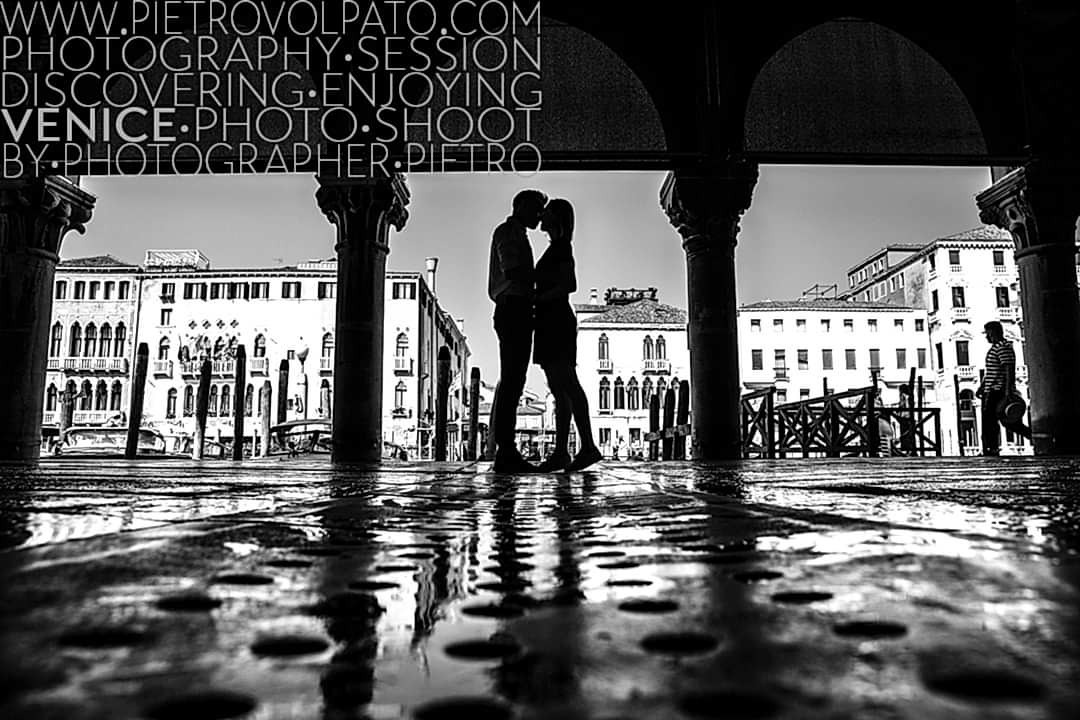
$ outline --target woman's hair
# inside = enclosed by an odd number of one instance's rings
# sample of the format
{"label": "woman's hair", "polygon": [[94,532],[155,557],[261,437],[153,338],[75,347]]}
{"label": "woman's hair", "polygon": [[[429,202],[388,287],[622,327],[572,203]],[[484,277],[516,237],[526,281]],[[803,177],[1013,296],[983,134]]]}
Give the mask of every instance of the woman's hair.
{"label": "woman's hair", "polygon": [[556,198],[549,201],[546,209],[554,215],[557,223],[564,233],[566,239],[569,243],[573,238],[575,219],[573,207],[570,202],[562,198]]}

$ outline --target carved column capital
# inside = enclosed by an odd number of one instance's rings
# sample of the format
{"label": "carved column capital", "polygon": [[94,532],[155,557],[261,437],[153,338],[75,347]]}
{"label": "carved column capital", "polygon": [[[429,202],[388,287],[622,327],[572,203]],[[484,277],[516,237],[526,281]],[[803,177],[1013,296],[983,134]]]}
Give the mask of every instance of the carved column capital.
{"label": "carved column capital", "polygon": [[736,244],[740,217],[749,208],[759,172],[757,164],[740,158],[727,160],[718,170],[703,174],[675,171],[669,173],[660,191],[660,201],[670,221],[683,239],[684,250],[689,254],[699,252],[719,242],[730,243],[732,248]]}
{"label": "carved column capital", "polygon": [[1075,240],[1077,216],[1080,212],[1080,188],[1076,171],[1037,160],[1033,161],[1008,173],[975,197],[981,221],[1009,231],[1013,238],[1017,253],[1052,251],[1063,245],[1071,246]]}
{"label": "carved column capital", "polygon": [[44,255],[55,261],[59,259],[59,252],[63,238],[71,229],[83,234],[91,217],[96,198],[66,178],[59,176],[48,176],[36,179],[0,182],[0,223],[4,226],[0,232],[0,253],[28,252]]}
{"label": "carved column capital", "polygon": [[337,250],[364,243],[374,244],[374,248],[387,252],[389,248],[386,240],[388,227],[392,226],[399,231],[403,228],[408,218],[407,206],[410,194],[403,176],[396,174],[388,178],[354,179],[319,178],[320,186],[316,193],[316,199],[321,210],[338,229]]}

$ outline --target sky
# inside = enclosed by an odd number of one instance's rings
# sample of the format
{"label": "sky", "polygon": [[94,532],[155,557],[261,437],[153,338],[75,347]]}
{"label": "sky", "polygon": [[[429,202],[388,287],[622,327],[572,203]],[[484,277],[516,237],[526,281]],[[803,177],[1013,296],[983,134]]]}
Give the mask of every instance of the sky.
{"label": "sky", "polygon": [[[454,318],[463,318],[474,365],[489,379],[497,376],[497,342],[491,325],[492,305],[485,290],[491,230],[509,214],[511,199],[518,190],[533,186],[573,202],[576,212],[575,248],[579,286],[573,302],[589,302],[589,288],[630,287],[657,287],[660,302],[686,308],[685,259],[677,234],[658,204],[664,173],[541,173],[527,178],[509,174],[409,175],[409,221],[400,233],[391,232],[388,270],[423,271],[426,257],[439,257],[436,291],[443,306]],[[891,243],[922,243],[981,225],[973,197],[990,184],[989,169],[979,168],[762,166],[751,207],[743,217],[737,250],[737,295],[740,303],[795,298],[814,283],[845,285],[846,270],[879,248]],[[62,245],[62,259],[109,253],[131,263],[141,263],[146,249],[197,248],[209,257],[213,268],[274,266],[333,256],[334,230],[316,206],[313,176],[277,176],[86,178],[83,185],[99,199],[85,235],[69,234]],[[530,235],[537,258],[546,246],[546,236],[537,231]],[[529,386],[540,390],[543,382],[539,368],[532,367]]]}

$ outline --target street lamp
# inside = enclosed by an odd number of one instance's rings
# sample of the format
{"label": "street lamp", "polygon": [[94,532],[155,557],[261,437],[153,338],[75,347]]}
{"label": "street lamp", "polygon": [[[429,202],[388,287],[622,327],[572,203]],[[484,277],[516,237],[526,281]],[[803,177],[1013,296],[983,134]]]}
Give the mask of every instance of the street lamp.
{"label": "street lamp", "polygon": [[303,393],[303,418],[308,420],[308,379],[304,366],[309,353],[309,348],[306,346],[298,352],[296,356],[301,365],[301,370]]}

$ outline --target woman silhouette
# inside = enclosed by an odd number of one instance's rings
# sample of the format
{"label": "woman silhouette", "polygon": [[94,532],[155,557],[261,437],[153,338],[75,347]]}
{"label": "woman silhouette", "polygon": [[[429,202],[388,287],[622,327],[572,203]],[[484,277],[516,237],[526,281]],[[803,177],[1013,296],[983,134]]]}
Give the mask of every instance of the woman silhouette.
{"label": "woman silhouette", "polygon": [[[576,374],[576,349],[577,321],[568,297],[576,290],[575,265],[571,243],[574,229],[574,212],[571,204],[563,198],[550,200],[543,214],[540,228],[550,236],[550,245],[535,265],[535,313],[534,362],[542,367],[555,400],[556,442],[554,453],[540,465],[541,471],[580,470],[600,460],[602,456],[593,439],[587,398]],[[577,426],[581,447],[576,457],[570,459],[568,446],[571,415]]]}

